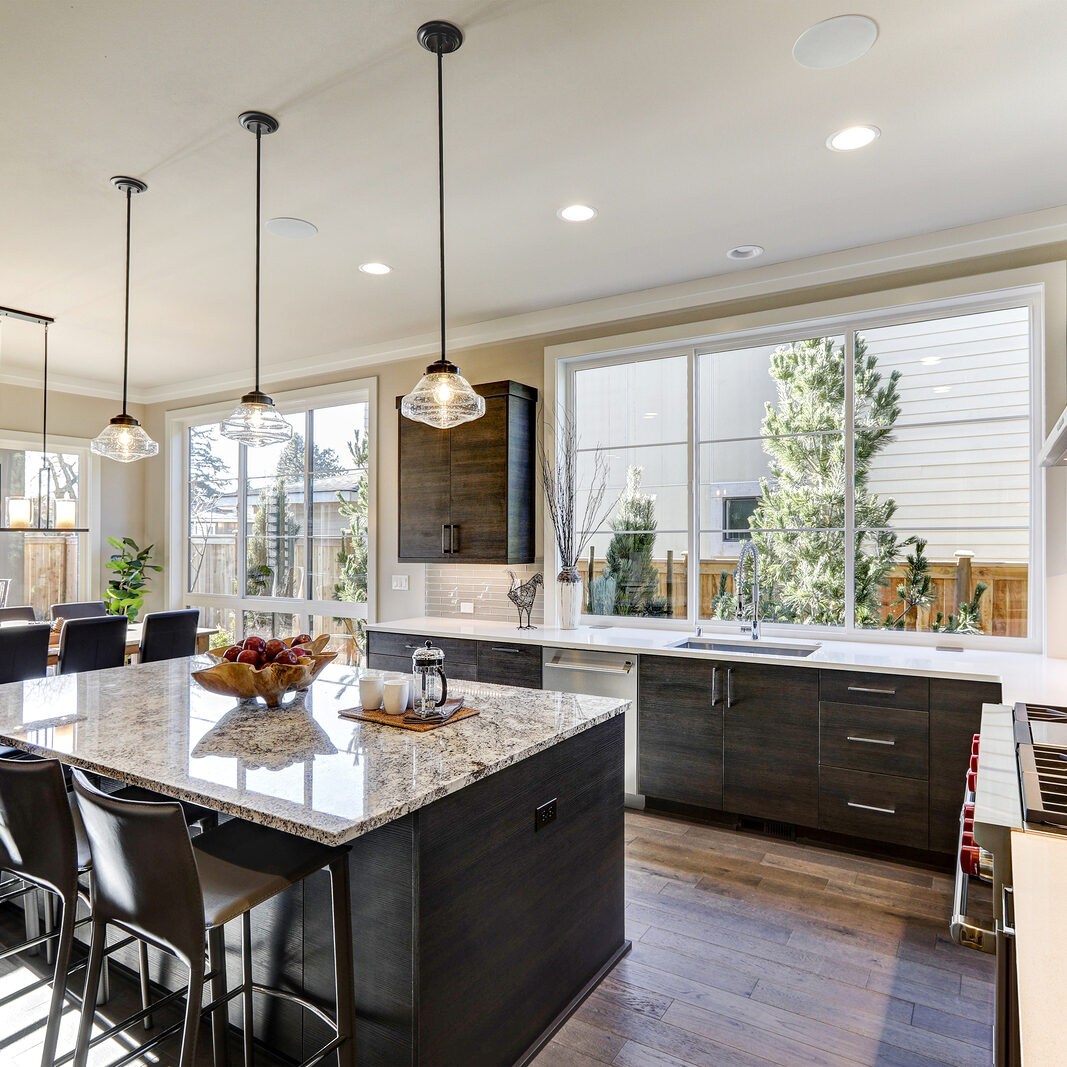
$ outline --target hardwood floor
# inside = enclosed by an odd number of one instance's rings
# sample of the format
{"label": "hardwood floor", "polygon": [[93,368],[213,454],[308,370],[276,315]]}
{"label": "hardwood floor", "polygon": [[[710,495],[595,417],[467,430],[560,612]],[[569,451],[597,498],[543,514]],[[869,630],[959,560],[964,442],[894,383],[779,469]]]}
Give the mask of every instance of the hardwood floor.
{"label": "hardwood floor", "polygon": [[[953,946],[946,935],[952,883],[948,876],[911,866],[644,813],[627,813],[627,925],[633,948],[536,1059],[535,1067],[746,1067],[859,1064],[898,1067],[943,1064],[973,1067],[990,1063],[993,958]],[[0,1063],[14,1067],[36,1067],[48,990],[19,994],[32,978],[29,968],[9,960],[0,963]],[[135,1006],[133,984],[116,980],[110,1013],[119,1018]],[[167,1067],[177,1061],[173,1040],[155,1051],[151,1062]],[[76,1011],[66,1013],[59,1051],[71,1048]],[[107,1064],[119,1056],[121,1046],[114,1042],[90,1062]],[[21,929],[9,920],[0,927],[0,940],[10,943]],[[199,1060],[206,1067],[210,1058],[210,1040],[205,1032]]]}
{"label": "hardwood floor", "polygon": [[644,813],[627,813],[627,934],[634,947],[536,1059],[534,1067],[704,1067],[746,1067],[861,1064],[894,1067],[945,1064],[969,1067],[991,1063],[993,999],[993,959],[952,944],[946,931],[953,887],[949,876],[906,865]]}

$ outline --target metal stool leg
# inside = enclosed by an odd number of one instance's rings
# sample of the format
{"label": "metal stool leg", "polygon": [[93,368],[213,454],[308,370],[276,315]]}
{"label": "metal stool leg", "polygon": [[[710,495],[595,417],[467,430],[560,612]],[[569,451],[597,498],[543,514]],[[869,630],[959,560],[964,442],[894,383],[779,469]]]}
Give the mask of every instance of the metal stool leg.
{"label": "metal stool leg", "polygon": [[98,991],[106,934],[106,924],[94,921],[90,926],[92,931],[89,956],[87,967],[85,991],[75,1048],[73,1067],[86,1067],[89,1050],[89,1042],[98,999]]}
{"label": "metal stool leg", "polygon": [[242,995],[243,1013],[243,1047],[245,1067],[253,1067],[254,1060],[253,1037],[253,1003],[250,911],[245,911],[242,916],[241,943],[243,991]]}
{"label": "metal stool leg", "polygon": [[204,974],[202,958],[198,968],[191,968],[189,977],[186,1008],[182,1037],[179,1067],[195,1067],[196,1051],[199,1029]]}
{"label": "metal stool leg", "polygon": [[345,851],[330,863],[334,950],[337,1036],[341,1042],[337,1050],[337,1067],[356,1067],[353,938],[351,909],[349,857]]}
{"label": "metal stool leg", "polygon": [[[211,997],[213,1001],[225,996],[227,989],[224,927],[215,927],[208,932],[208,949],[209,969],[217,976],[212,980]],[[213,1067],[229,1067],[228,1047],[228,1005],[223,1004],[211,1013]]]}
{"label": "metal stool leg", "polygon": [[54,1061],[60,1025],[67,989],[67,972],[69,968],[77,906],[77,898],[75,894],[72,899],[62,901],[62,916],[60,934],[55,954],[55,967],[52,994],[41,1057],[42,1064],[51,1065]]}
{"label": "metal stool leg", "polygon": [[[39,897],[41,890],[35,890],[23,897],[24,920],[26,939],[30,940],[39,937],[41,933],[41,928],[39,904]],[[27,951],[31,954],[36,955],[42,950],[39,945]],[[24,881],[21,885],[27,885]]]}
{"label": "metal stool leg", "polygon": [[[150,1002],[148,946],[143,940],[138,939],[138,955],[141,1003],[142,1008],[148,1008]],[[146,1014],[143,1019],[143,1027],[146,1031],[153,1027],[152,1015]]]}

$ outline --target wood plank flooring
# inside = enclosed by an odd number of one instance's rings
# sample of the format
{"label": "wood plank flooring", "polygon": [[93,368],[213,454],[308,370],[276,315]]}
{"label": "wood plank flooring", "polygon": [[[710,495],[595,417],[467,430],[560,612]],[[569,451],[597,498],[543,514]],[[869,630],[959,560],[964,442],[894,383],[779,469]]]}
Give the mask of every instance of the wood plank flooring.
{"label": "wood plank flooring", "polygon": [[535,1067],[731,1067],[871,1065],[898,1067],[943,1064],[971,1067],[992,1063],[993,959],[950,943],[947,927],[952,891],[951,877],[916,867],[645,813],[627,813],[627,933],[634,947],[535,1060]]}
{"label": "wood plank flooring", "polygon": [[[993,958],[951,945],[946,932],[952,890],[950,877],[915,867],[644,813],[627,813],[627,932],[635,946],[535,1060],[535,1067],[735,1067],[869,1065],[907,1067],[941,1064],[974,1067],[991,1063]],[[37,1067],[48,989],[20,994],[33,977],[28,966],[0,961],[0,1065]],[[110,1012],[117,1019],[135,1008],[136,989],[118,979]],[[173,1040],[152,1053],[149,1062],[167,1067],[177,1062]],[[66,1012],[59,1051],[72,1047],[76,1011]],[[9,919],[0,925],[0,941],[11,943],[21,929]],[[120,1055],[119,1043],[92,1057],[93,1064],[109,1063]],[[205,1031],[197,1067],[209,1067],[211,1041]]]}

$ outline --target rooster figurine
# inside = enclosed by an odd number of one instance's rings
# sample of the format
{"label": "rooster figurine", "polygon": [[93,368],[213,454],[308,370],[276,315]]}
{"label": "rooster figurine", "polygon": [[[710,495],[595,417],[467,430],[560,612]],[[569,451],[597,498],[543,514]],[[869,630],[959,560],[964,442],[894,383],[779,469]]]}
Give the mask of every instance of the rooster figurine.
{"label": "rooster figurine", "polygon": [[[543,574],[538,572],[525,582],[519,582],[513,571],[507,570],[511,580],[511,587],[507,594],[508,598],[516,605],[519,613],[519,629],[533,629],[530,618],[538,587],[543,585]],[[526,626],[523,625],[523,616],[524,612],[526,617]]]}

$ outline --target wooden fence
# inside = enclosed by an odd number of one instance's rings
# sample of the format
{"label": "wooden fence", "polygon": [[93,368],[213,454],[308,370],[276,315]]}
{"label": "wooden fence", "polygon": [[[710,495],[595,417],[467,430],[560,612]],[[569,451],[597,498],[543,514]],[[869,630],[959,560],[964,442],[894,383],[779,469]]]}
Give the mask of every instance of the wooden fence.
{"label": "wooden fence", "polygon": [[23,537],[23,593],[20,602],[34,606],[39,618],[48,619],[51,604],[78,601],[78,535],[61,536],[54,534],[35,535],[31,533]]}

